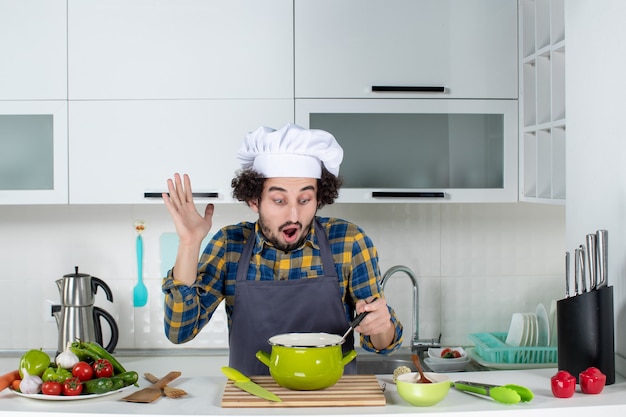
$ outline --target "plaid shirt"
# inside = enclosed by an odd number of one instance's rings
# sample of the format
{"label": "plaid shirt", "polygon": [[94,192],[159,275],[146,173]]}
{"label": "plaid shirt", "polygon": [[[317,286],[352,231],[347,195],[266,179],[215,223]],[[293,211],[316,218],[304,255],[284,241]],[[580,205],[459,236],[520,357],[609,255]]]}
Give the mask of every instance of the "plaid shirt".
{"label": "plaid shirt", "polygon": [[[237,268],[239,259],[248,236],[254,231],[256,238],[247,280],[276,280],[312,278],[324,275],[317,236],[313,225],[306,240],[300,248],[286,253],[275,248],[262,234],[257,223],[242,222],[223,228],[216,233],[200,257],[196,282],[191,286],[186,286],[175,280],[172,270],[164,280],[162,288],[165,295],[165,334],[174,343],[182,343],[193,339],[209,320],[221,301],[225,298],[229,329],[233,310]],[[338,276],[342,300],[348,322],[353,316],[356,301],[373,295],[383,297],[379,284],[380,276],[377,251],[370,238],[355,224],[340,219],[317,217],[327,235]],[[389,308],[392,322],[396,328],[393,343],[379,353],[388,353],[400,347],[402,340],[402,326],[393,310]],[[365,350],[376,351],[367,336],[361,335],[361,345]]]}

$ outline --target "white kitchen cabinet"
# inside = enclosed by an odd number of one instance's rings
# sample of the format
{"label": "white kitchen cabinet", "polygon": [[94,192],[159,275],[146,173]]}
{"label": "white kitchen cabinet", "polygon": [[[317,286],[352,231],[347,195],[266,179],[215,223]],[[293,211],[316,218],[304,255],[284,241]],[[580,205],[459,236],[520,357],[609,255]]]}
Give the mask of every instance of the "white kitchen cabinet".
{"label": "white kitchen cabinet", "polygon": [[176,99],[237,98],[293,98],[293,7],[291,0],[68,0],[69,99]]}
{"label": "white kitchen cabinet", "polygon": [[[160,193],[167,190],[165,181],[176,172],[190,174],[194,193],[209,193],[215,196],[195,200],[219,203],[232,202],[230,182],[239,166],[235,155],[246,134],[262,125],[277,128],[293,120],[293,100],[125,100],[119,101],[108,100],[104,101],[70,101],[70,182],[70,204],[127,204],[162,203]],[[154,198],[146,197],[144,193],[155,193]]]}
{"label": "white kitchen cabinet", "polygon": [[[397,97],[517,99],[518,90],[517,79],[517,0],[295,0],[295,98],[380,98]],[[393,90],[399,87],[443,87],[443,92],[423,91],[372,91],[373,86],[389,87]]]}
{"label": "white kitchen cabinet", "polygon": [[12,205],[19,204],[68,204],[68,162],[67,101],[55,101],[51,100],[25,101],[0,101],[0,204]]}
{"label": "white kitchen cabinet", "polygon": [[345,151],[340,173],[344,180],[337,202],[354,203],[418,203],[513,202],[517,201],[518,169],[518,109],[516,100],[466,100],[350,99],[296,99],[296,123],[305,127],[323,129],[332,133]]}
{"label": "white kitchen cabinet", "polygon": [[0,53],[1,61],[0,68],[0,100],[35,100],[39,99],[58,100],[67,98],[67,67],[66,0],[0,0]]}
{"label": "white kitchen cabinet", "polygon": [[566,197],[566,185],[565,181],[566,169],[565,159],[566,137],[565,88],[565,45],[564,0],[521,0],[520,5],[520,111],[520,201],[563,205]]}

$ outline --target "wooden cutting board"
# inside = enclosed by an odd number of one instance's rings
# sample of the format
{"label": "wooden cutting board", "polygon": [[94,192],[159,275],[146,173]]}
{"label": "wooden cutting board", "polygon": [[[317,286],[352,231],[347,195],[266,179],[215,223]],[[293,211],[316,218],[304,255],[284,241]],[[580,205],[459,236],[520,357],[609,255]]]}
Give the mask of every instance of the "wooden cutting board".
{"label": "wooden cutting board", "polygon": [[256,397],[234,386],[233,381],[229,380],[223,393],[221,407],[226,408],[279,407],[316,407],[359,406],[383,406],[387,404],[383,390],[374,375],[345,375],[333,386],[322,390],[310,391],[296,391],[281,387],[269,376],[251,376],[252,381],[278,395],[283,400],[279,402],[274,402]]}

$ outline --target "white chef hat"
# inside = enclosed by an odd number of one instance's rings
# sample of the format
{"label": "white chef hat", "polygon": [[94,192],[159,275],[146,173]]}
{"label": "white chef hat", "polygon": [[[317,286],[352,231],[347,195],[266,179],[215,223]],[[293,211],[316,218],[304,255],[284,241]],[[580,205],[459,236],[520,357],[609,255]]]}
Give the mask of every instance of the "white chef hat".
{"label": "white chef hat", "polygon": [[247,134],[243,143],[237,153],[237,157],[243,169],[252,168],[267,178],[290,177],[321,178],[322,164],[333,175],[338,176],[339,168],[343,158],[343,150],[332,135],[325,131],[317,129],[306,129],[293,124],[289,124],[277,130],[263,126]]}

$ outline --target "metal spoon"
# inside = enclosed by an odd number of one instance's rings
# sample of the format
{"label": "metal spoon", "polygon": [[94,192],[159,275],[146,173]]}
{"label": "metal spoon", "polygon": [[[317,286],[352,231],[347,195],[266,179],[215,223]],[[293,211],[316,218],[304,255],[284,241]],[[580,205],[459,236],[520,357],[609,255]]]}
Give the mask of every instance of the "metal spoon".
{"label": "metal spoon", "polygon": [[419,373],[419,379],[417,378],[416,377],[414,382],[419,383],[432,383],[432,381],[430,380],[425,376],[423,371],[418,357],[416,354],[412,354],[411,357],[413,362],[417,369]]}
{"label": "metal spoon", "polygon": [[340,342],[341,345],[345,342],[346,338],[350,333],[363,319],[369,312],[366,311],[359,314],[355,319],[350,322],[349,327],[345,333],[344,334]]}

